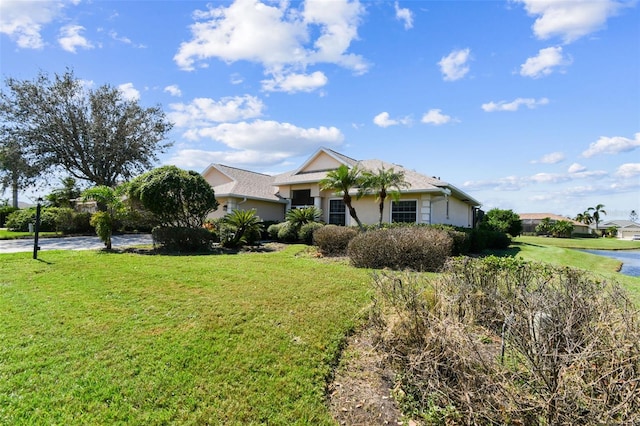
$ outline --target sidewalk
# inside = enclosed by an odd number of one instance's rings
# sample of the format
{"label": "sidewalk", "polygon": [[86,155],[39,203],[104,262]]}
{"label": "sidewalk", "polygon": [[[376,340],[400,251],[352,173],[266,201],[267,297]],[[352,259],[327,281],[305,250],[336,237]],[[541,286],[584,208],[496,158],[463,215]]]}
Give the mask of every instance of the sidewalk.
{"label": "sidewalk", "polygon": [[[104,243],[96,236],[78,236],[80,237],[39,238],[40,251],[49,250],[80,250],[99,249],[104,248]],[[112,237],[112,248],[122,248],[131,246],[152,244],[152,239],[150,234],[134,234],[130,235],[116,235]],[[0,240],[0,253],[32,252],[34,247],[34,238],[27,239]]]}

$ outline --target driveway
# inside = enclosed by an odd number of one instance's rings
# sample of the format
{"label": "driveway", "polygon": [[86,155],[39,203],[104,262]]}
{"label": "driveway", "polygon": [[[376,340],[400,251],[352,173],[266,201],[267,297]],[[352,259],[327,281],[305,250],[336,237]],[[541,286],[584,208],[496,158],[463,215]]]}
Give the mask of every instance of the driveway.
{"label": "driveway", "polygon": [[[99,249],[104,248],[104,243],[96,236],[78,236],[80,237],[39,238],[39,242],[40,250],[80,250]],[[134,234],[130,235],[116,235],[112,237],[112,248],[121,248],[139,245],[148,245],[152,244],[152,239],[150,234]],[[0,240],[0,253],[32,252],[34,247],[34,241],[32,237],[28,239]]]}

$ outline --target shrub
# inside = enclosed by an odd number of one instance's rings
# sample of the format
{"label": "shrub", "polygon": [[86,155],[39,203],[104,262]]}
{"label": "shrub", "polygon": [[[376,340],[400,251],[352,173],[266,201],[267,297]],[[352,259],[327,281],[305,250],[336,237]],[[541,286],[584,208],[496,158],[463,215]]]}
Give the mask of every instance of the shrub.
{"label": "shrub", "polygon": [[0,227],[5,227],[5,224],[8,216],[12,213],[18,210],[19,209],[11,206],[5,205],[4,206],[0,206]]}
{"label": "shrub", "polygon": [[72,216],[72,224],[70,232],[74,233],[85,234],[91,232],[92,228],[90,224],[91,213],[87,212],[74,212]]}
{"label": "shrub", "polygon": [[637,382],[640,360],[640,322],[633,304],[617,284],[603,281],[578,270],[526,262],[519,259],[489,257],[482,259],[456,258],[449,261],[443,274],[435,278],[410,273],[387,273],[374,275],[374,287],[378,290],[371,321],[378,329],[377,342],[399,374],[395,394],[401,405],[428,424],[574,424],[589,425],[612,424],[640,424],[640,394]]}
{"label": "shrub", "polygon": [[349,243],[358,233],[354,228],[339,226],[330,224],[316,230],[313,234],[314,243],[322,254],[328,256],[340,256],[346,254]]}
{"label": "shrub", "polygon": [[280,229],[283,225],[283,223],[276,223],[272,224],[267,227],[267,231],[268,237],[272,240],[278,240],[278,234],[280,230]]}
{"label": "shrub", "polygon": [[324,224],[317,222],[310,222],[301,226],[298,235],[298,239],[306,244],[310,245],[313,244],[313,236],[315,231],[323,227]]}
{"label": "shrub", "polygon": [[277,236],[279,241],[288,242],[293,242],[297,241],[298,237],[297,229],[288,222],[283,222],[279,227]]}
{"label": "shrub", "polygon": [[261,235],[262,223],[255,210],[235,210],[225,215],[222,221],[223,227],[221,228],[220,239],[222,246],[233,248],[246,244],[254,245],[259,240]]}
{"label": "shrub", "polygon": [[486,250],[505,250],[511,245],[511,239],[505,232],[482,229],[472,229],[470,236],[470,252],[475,253],[480,253]]}
{"label": "shrub", "polygon": [[181,252],[190,253],[207,251],[211,249],[213,241],[213,236],[207,229],[203,228],[175,227],[155,227],[152,231],[152,236],[154,247],[163,250],[171,252]]}
{"label": "shrub", "polygon": [[112,242],[111,238],[114,224],[114,220],[113,215],[107,212],[102,211],[98,211],[91,216],[90,223],[95,229],[96,233],[100,239],[104,242],[106,249],[110,250],[112,246]]}
{"label": "shrub", "polygon": [[452,253],[453,241],[446,231],[425,227],[404,227],[371,231],[357,235],[349,244],[347,253],[353,265],[357,267],[368,268],[389,268],[397,270],[411,269],[418,271],[429,271],[434,272],[440,270],[447,259]]}
{"label": "shrub", "polygon": [[[35,224],[36,218],[36,207],[18,210],[12,213],[7,217],[6,226],[10,231],[15,231],[28,232],[30,223]],[[56,215],[59,208],[47,208],[43,207],[41,210],[39,231],[49,232],[53,232],[57,230],[56,221]]]}

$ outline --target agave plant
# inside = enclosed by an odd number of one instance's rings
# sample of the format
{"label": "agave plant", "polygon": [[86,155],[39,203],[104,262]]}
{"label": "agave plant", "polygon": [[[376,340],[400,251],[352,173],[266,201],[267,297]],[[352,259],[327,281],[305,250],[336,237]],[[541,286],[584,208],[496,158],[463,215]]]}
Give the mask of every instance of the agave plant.
{"label": "agave plant", "polygon": [[223,217],[223,223],[229,228],[230,232],[228,236],[223,242],[224,245],[230,247],[236,247],[241,244],[247,242],[249,236],[254,235],[262,230],[262,221],[257,215],[256,210],[234,210]]}

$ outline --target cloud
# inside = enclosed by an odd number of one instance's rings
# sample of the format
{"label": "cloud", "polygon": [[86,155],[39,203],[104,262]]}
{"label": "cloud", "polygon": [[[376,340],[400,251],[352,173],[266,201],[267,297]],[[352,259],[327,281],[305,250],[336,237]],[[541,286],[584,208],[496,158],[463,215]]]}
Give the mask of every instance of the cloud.
{"label": "cloud", "polygon": [[45,44],[42,38],[41,33],[42,28],[56,19],[65,5],[60,2],[22,1],[1,0],[0,3],[0,33],[6,34],[12,40],[21,48],[30,49],[39,49],[43,48]]}
{"label": "cloud", "polygon": [[249,95],[242,96],[225,97],[217,101],[210,98],[194,98],[191,103],[177,103],[169,104],[170,111],[167,114],[168,119],[174,123],[178,127],[191,127],[195,128],[208,126],[215,123],[243,120],[260,117],[263,113],[265,107],[263,103],[259,98]]}
{"label": "cloud", "polygon": [[221,142],[234,150],[246,150],[270,153],[277,152],[286,153],[290,156],[301,155],[322,145],[338,145],[343,142],[344,136],[340,130],[335,127],[302,128],[289,123],[283,123],[274,121],[256,120],[252,122],[223,123],[216,126],[199,128],[187,132],[184,136],[188,139],[196,140],[206,138]]}
{"label": "cloud", "polygon": [[552,183],[554,184],[564,182],[571,180],[571,178],[566,175],[562,174],[544,173],[538,173],[528,178],[530,181],[536,183]]}
{"label": "cloud", "polygon": [[560,162],[564,160],[565,158],[564,154],[561,152],[555,152],[544,155],[541,159],[531,161],[531,163],[555,164]]}
{"label": "cloud", "polygon": [[572,62],[570,58],[563,57],[562,52],[562,47],[551,47],[542,49],[539,51],[537,56],[529,58],[521,66],[520,75],[527,77],[538,78],[549,75],[553,72],[554,67],[568,65]]}
{"label": "cloud", "polygon": [[125,36],[120,36],[116,31],[112,30],[107,34],[114,40],[120,42],[124,44],[130,45],[137,48],[146,48],[146,46],[142,44],[134,44],[132,40]]}
{"label": "cloud", "polygon": [[634,139],[630,139],[623,137],[615,136],[617,137],[601,137],[594,143],[590,144],[589,148],[582,153],[582,156],[588,158],[598,154],[618,154],[624,152],[629,152],[634,150],[640,146],[640,132],[634,135]]}
{"label": "cloud", "polygon": [[82,26],[78,25],[66,25],[60,29],[58,42],[63,49],[72,53],[76,53],[76,48],[90,49],[94,48],[93,44],[83,36],[80,33],[86,29]]}
{"label": "cloud", "polygon": [[578,163],[575,163],[571,164],[567,171],[571,174],[583,172],[586,170],[586,167]]}
{"label": "cloud", "polygon": [[516,176],[510,176],[493,180],[475,181],[467,181],[463,183],[463,187],[469,190],[473,190],[492,189],[498,191],[517,191],[526,186],[526,180]]}
{"label": "cloud", "polygon": [[620,166],[616,171],[616,175],[625,178],[631,178],[636,176],[640,176],[640,163],[627,163]]}
{"label": "cloud", "polygon": [[[282,76],[304,72],[308,66],[320,63],[336,64],[351,70],[357,74],[365,73],[369,66],[362,57],[348,52],[352,41],[357,39],[357,31],[364,9],[358,1],[340,0],[332,1],[330,7],[324,2],[314,1],[305,2],[302,9],[291,8],[289,2],[266,3],[256,0],[237,0],[227,7],[211,7],[207,10],[194,12],[195,23],[190,27],[192,39],[181,44],[173,59],[182,70],[193,70],[196,65],[206,66],[203,62],[214,57],[228,63],[239,61],[248,61],[262,64],[267,75]],[[277,78],[264,81],[269,88],[278,87]],[[317,87],[317,75],[313,85],[304,87]]]}
{"label": "cloud", "polygon": [[212,163],[227,164],[231,164],[238,167],[244,167],[248,168],[260,166],[268,166],[286,161],[292,155],[287,152],[275,152],[248,150],[236,151],[210,151],[194,149],[184,149],[179,151],[166,162],[169,164],[174,164],[186,169],[201,171]]}
{"label": "cloud", "polygon": [[442,57],[438,64],[439,65],[445,81],[453,81],[461,79],[469,72],[469,67],[467,63],[470,59],[470,49],[455,50],[445,57]]}
{"label": "cloud", "polygon": [[569,1],[563,0],[514,0],[517,2],[522,3],[530,16],[537,16],[533,26],[533,30],[536,37],[543,40],[556,36],[561,37],[565,43],[570,43],[584,36],[603,28],[608,18],[615,15],[621,8],[631,5],[635,2],[620,2],[613,0],[573,0]]}
{"label": "cloud", "polygon": [[441,113],[441,109],[432,109],[425,113],[420,121],[423,123],[436,125],[440,125],[448,123],[452,121],[452,117]]}
{"label": "cloud", "polygon": [[272,80],[263,80],[262,83],[264,91],[277,92],[285,92],[289,93],[302,92],[311,92],[327,84],[328,80],[325,74],[319,71],[317,71],[311,74],[299,74],[293,73],[286,75],[276,75]]}
{"label": "cloud", "polygon": [[180,86],[174,84],[174,85],[165,86],[164,91],[175,97],[181,97],[182,95],[182,93],[179,87]]}
{"label": "cloud", "polygon": [[537,100],[532,98],[518,98],[513,101],[509,102],[505,101],[493,102],[494,101],[481,105],[482,109],[486,112],[505,111],[516,111],[523,105],[530,109],[535,109],[537,106],[549,104],[549,100],[546,98],[541,98]]}
{"label": "cloud", "polygon": [[140,92],[136,89],[134,87],[133,83],[125,83],[118,86],[118,88],[126,99],[134,101],[139,99],[140,97]]}
{"label": "cloud", "polygon": [[373,122],[380,127],[384,128],[396,125],[410,125],[412,121],[410,117],[406,117],[397,119],[391,119],[388,112],[382,112],[374,117]]}
{"label": "cloud", "polygon": [[413,28],[413,15],[410,9],[406,8],[400,8],[397,0],[394,4],[396,15],[396,19],[400,20],[404,22],[404,28],[407,30]]}

